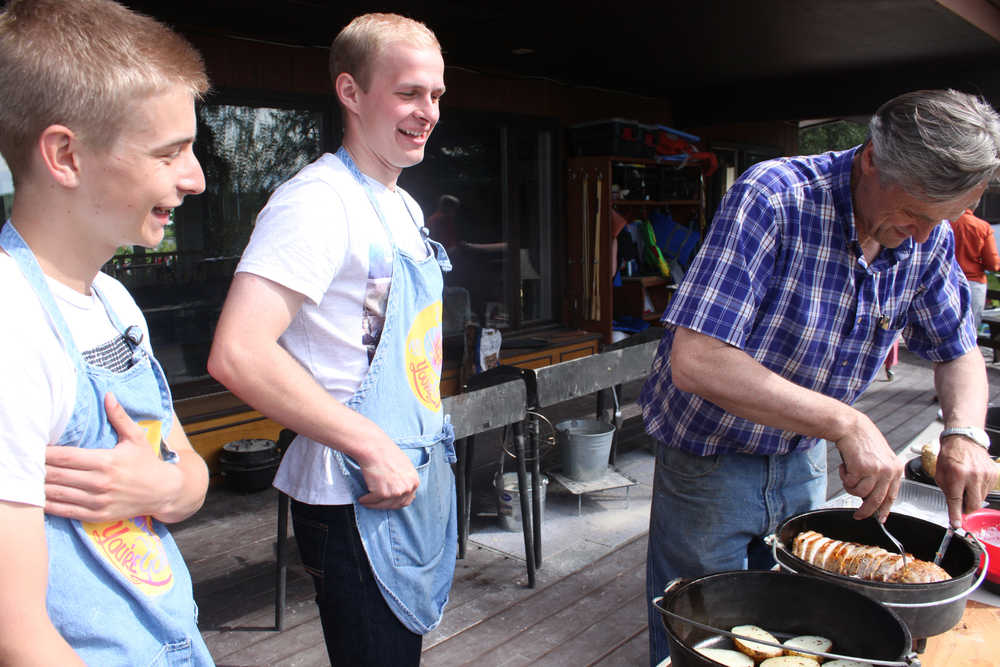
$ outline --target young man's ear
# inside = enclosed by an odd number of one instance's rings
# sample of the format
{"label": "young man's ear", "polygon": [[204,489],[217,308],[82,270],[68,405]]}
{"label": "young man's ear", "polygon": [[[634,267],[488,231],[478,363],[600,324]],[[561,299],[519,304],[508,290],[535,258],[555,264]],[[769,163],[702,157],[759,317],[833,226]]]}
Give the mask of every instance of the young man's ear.
{"label": "young man's ear", "polygon": [[64,187],[76,187],[79,182],[80,165],[77,150],[79,140],[73,131],[62,125],[55,124],[49,126],[42,131],[38,142],[39,156],[46,173],[50,176],[60,185]]}
{"label": "young man's ear", "polygon": [[352,75],[343,71],[337,77],[335,81],[335,89],[338,97],[342,105],[348,110],[357,114],[362,90],[360,85]]}

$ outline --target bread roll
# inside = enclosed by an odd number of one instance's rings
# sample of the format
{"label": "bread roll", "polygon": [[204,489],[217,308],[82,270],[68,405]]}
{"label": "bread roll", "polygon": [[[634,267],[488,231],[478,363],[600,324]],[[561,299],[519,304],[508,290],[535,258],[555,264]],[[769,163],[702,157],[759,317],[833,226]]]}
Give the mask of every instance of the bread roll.
{"label": "bread roll", "polygon": [[921,466],[926,474],[933,478],[936,470],[936,459],[938,455],[940,446],[938,442],[930,442],[924,444],[921,450]]}
{"label": "bread roll", "polygon": [[[746,641],[734,637],[733,642],[737,650],[751,657],[756,661],[781,656],[783,652],[782,648],[769,646],[752,641]],[[740,625],[732,628],[731,632],[737,635],[778,644],[778,640],[769,632],[755,625]]]}
{"label": "bread roll", "polygon": [[[921,452],[921,466],[926,474],[933,478],[936,473],[936,460],[939,454],[940,446],[939,442],[931,442],[923,445]],[[994,492],[1000,492],[1000,479],[999,477],[992,490]],[[996,457],[995,462],[1000,472],[1000,457]]]}
{"label": "bread roll", "polygon": [[727,667],[754,667],[754,663],[753,659],[743,653],[729,649],[707,648],[696,648],[698,653]]}
{"label": "bread roll", "polygon": [[818,663],[817,659],[805,657],[797,655],[788,655],[766,659],[759,663],[759,667],[817,667]]}
{"label": "bread roll", "polygon": [[816,660],[820,660],[820,656],[815,656],[811,654],[798,652],[794,649],[806,649],[821,652],[830,652],[833,645],[832,640],[821,636],[798,636],[787,640],[782,644],[786,647],[785,652],[786,655],[802,656]]}

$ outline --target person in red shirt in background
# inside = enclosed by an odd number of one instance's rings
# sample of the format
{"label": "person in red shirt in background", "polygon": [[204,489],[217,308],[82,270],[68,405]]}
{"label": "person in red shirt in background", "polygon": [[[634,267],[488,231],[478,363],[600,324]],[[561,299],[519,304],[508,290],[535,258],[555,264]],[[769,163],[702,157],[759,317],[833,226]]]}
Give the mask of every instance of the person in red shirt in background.
{"label": "person in red shirt in background", "polygon": [[969,283],[977,333],[982,323],[982,313],[985,305],[987,288],[985,271],[1000,271],[1000,260],[992,228],[989,223],[975,216],[969,208],[955,220],[951,221],[951,225],[955,239],[955,256]]}

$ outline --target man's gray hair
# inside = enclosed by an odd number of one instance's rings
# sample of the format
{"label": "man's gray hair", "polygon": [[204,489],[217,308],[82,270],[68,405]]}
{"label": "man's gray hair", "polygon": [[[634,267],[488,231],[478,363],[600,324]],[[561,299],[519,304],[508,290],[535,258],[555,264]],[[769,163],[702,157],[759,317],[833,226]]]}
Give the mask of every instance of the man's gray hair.
{"label": "man's gray hair", "polygon": [[883,182],[899,185],[912,195],[938,201],[953,199],[986,181],[995,178],[1000,168],[1000,115],[982,98],[950,89],[913,91],[899,96],[883,104],[871,119],[869,125],[869,137],[873,147],[874,161]]}

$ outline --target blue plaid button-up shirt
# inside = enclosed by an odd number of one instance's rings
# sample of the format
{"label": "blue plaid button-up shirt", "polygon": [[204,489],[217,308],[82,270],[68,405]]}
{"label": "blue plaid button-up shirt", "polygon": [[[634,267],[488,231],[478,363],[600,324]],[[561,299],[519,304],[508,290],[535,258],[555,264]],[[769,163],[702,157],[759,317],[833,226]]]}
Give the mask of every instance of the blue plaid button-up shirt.
{"label": "blue plaid button-up shirt", "polygon": [[948,224],[938,224],[924,244],[908,239],[895,249],[883,248],[870,265],[863,258],[855,230],[850,179],[855,150],[772,160],[754,166],[726,193],[703,245],[663,318],[667,329],[639,400],[647,431],[663,444],[701,455],[723,452],[777,454],[812,445],[816,440],[739,418],[695,395],[679,391],[672,382],[670,356],[674,327],[681,326],[716,338],[742,350],[770,370],[799,385],[850,404],[867,388],[881,367],[897,335],[902,334],[910,350],[931,361],[949,361],[976,347],[967,283],[954,258],[954,240]]}

